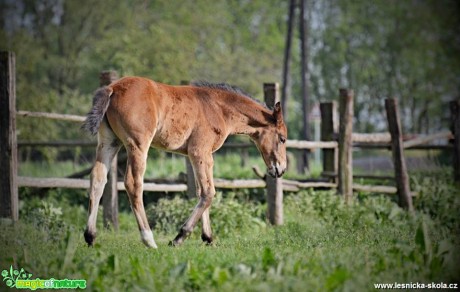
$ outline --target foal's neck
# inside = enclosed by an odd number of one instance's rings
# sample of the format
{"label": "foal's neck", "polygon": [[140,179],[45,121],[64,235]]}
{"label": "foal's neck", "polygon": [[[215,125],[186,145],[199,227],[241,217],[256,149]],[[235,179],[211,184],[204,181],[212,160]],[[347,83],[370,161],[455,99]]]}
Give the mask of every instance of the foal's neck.
{"label": "foal's neck", "polygon": [[268,126],[272,121],[269,119],[272,117],[272,113],[269,109],[255,101],[250,99],[246,97],[238,97],[240,100],[236,103],[232,101],[232,108],[227,116],[227,123],[231,130],[229,135],[247,135],[251,137],[257,133],[260,129],[260,128]]}

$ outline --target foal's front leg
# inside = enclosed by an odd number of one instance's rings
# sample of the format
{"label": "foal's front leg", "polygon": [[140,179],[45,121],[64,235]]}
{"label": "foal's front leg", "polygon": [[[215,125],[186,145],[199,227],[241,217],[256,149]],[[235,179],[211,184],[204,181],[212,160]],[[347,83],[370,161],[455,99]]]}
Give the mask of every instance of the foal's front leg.
{"label": "foal's front leg", "polygon": [[181,228],[178,234],[170,244],[174,246],[180,245],[190,234],[200,218],[203,218],[203,228],[202,239],[208,243],[212,242],[209,214],[209,210],[215,193],[213,178],[213,158],[211,153],[202,156],[189,154],[190,160],[195,171],[195,178],[197,186],[197,190],[199,192],[199,201],[189,218]]}
{"label": "foal's front leg", "polygon": [[[206,208],[202,215],[201,220],[202,218],[202,233],[201,237],[203,241],[204,242],[209,245],[211,245],[213,240],[212,237],[212,231],[210,221],[210,208],[212,207],[208,206],[210,207]],[[202,194],[201,190],[201,186],[197,183],[196,184],[196,195],[198,199],[200,199]]]}
{"label": "foal's front leg", "polygon": [[209,208],[206,208],[202,215],[202,233],[201,237],[202,241],[206,243],[207,245],[211,245],[213,241],[212,234],[210,218],[210,210],[211,206],[207,207]]}

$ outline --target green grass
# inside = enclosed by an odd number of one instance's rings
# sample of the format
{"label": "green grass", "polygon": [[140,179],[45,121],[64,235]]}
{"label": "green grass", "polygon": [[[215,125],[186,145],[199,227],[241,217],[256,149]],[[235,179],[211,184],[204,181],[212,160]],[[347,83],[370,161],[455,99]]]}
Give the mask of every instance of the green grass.
{"label": "green grass", "polygon": [[[249,156],[245,166],[242,165],[241,156],[235,153],[230,154],[214,154],[214,177],[218,178],[233,179],[242,179],[257,178],[252,169],[253,166],[257,166],[261,171],[265,171],[266,167],[261,156]],[[18,173],[22,176],[41,177],[64,177],[72,174],[92,166],[91,162],[77,164],[71,161],[42,161],[38,162],[27,161],[19,163]],[[157,157],[148,157],[147,166],[145,177],[148,178],[174,179],[178,178],[180,173],[185,173],[185,157],[180,155],[171,155],[168,158],[165,152],[159,152]],[[285,178],[292,179],[300,178],[305,179],[306,175],[299,175],[294,166],[285,173]],[[321,166],[311,162],[310,177],[318,177],[322,170]]]}
{"label": "green grass", "polygon": [[[284,195],[285,225],[275,228],[263,223],[265,204],[246,197],[234,197],[232,193],[218,194],[211,213],[216,240],[214,246],[208,247],[201,243],[198,227],[182,247],[170,248],[167,244],[194,203],[181,198],[163,199],[147,208],[149,216],[155,225],[154,232],[159,249],[151,250],[144,247],[140,241],[134,216],[126,211],[120,214],[120,232],[103,231],[99,215],[97,245],[91,249],[85,245],[82,234],[86,219],[86,210],[74,202],[75,198],[64,190],[54,192],[39,200],[29,193],[21,203],[21,222],[13,226],[6,221],[0,222],[0,271],[11,266],[22,268],[42,279],[86,279],[89,290],[100,291],[188,291],[196,290],[219,291],[374,291],[373,283],[459,282],[460,241],[459,230],[460,190],[453,185],[447,172],[417,175],[412,181],[412,188],[420,192],[414,203],[417,210],[413,217],[400,209],[389,196],[355,194],[353,205],[347,206],[332,192],[311,191]],[[6,289],[3,281],[0,290]]]}
{"label": "green grass", "polygon": [[[306,191],[295,194],[284,194],[285,225],[275,228],[266,224],[263,190],[218,193],[211,210],[216,242],[214,246],[206,247],[201,243],[199,227],[180,248],[171,248],[166,245],[175,236],[175,232],[189,215],[196,202],[179,197],[162,199],[146,207],[159,249],[147,250],[140,241],[134,216],[128,210],[125,195],[121,198],[120,230],[116,233],[103,230],[101,212],[98,218],[98,236],[95,248],[87,248],[81,234],[86,223],[86,192],[60,189],[43,193],[33,189],[20,189],[20,223],[13,226],[7,221],[0,221],[0,271],[10,267],[23,268],[41,279],[86,279],[89,289],[99,291],[142,290],[175,291],[192,290],[227,291],[241,290],[246,291],[349,291],[374,290],[373,283],[459,282],[460,240],[460,189],[452,184],[450,169],[441,171],[411,175],[411,189],[419,194],[413,201],[417,211],[413,217],[395,205],[394,196],[355,194],[354,204],[346,207],[340,198],[328,191]],[[246,167],[240,166],[241,158],[238,154],[215,155],[215,177],[231,178],[255,178],[251,166],[256,165],[262,170],[266,169],[260,156],[250,157]],[[21,163],[20,174],[40,177],[65,176],[89,166],[81,166],[68,162],[42,163]],[[149,158],[146,177],[175,178],[186,169],[182,156],[168,158],[161,153],[157,159]],[[312,176],[318,175],[321,170],[320,166],[312,164]],[[294,171],[286,173],[288,178],[297,178]],[[0,290],[6,289],[3,281],[0,285]]]}
{"label": "green grass", "polygon": [[[258,167],[261,171],[265,171],[266,167],[262,158],[260,155],[252,156],[248,156],[247,160],[243,166],[242,156],[236,153],[229,154],[214,154],[214,177],[228,179],[244,179],[257,178],[252,168],[254,166]],[[149,157],[145,177],[152,178],[177,178],[180,172],[185,173],[185,157],[178,155],[172,155],[172,159],[166,158],[163,152],[158,158],[153,158]],[[305,175],[299,175],[293,166],[285,175],[286,178],[292,179],[301,177],[305,179]],[[321,171],[321,166],[312,163],[311,176],[318,176]]]}
{"label": "green grass", "polygon": [[72,174],[92,166],[92,163],[87,162],[83,163],[79,162],[78,164],[71,161],[48,161],[44,160],[39,162],[27,161],[19,163],[18,172],[19,176],[42,177],[64,177]]}

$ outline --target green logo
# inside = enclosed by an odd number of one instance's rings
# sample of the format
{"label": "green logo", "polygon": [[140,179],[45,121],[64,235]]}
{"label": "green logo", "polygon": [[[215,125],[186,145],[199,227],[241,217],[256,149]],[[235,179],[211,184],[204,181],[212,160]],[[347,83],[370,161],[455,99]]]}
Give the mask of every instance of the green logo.
{"label": "green logo", "polygon": [[61,280],[52,278],[47,280],[35,279],[30,279],[32,276],[32,274],[27,272],[22,268],[19,270],[15,270],[11,265],[9,270],[2,270],[1,274],[6,285],[11,288],[36,290],[37,289],[86,289],[86,280],[80,280],[82,279],[74,280],[65,279]]}
{"label": "green logo", "polygon": [[11,265],[9,271],[5,270],[3,270],[1,274],[5,283],[6,280],[6,285],[11,288],[15,288],[16,286],[16,281],[19,280],[28,280],[33,275],[29,273],[27,273],[24,269],[18,270],[20,271],[13,269]]}

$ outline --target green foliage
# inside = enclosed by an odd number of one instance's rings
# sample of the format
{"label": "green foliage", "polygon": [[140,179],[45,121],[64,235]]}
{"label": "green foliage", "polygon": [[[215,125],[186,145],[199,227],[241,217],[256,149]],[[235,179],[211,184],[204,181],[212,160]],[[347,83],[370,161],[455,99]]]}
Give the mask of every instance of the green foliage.
{"label": "green foliage", "polygon": [[[10,50],[16,52],[17,84],[17,109],[34,111],[79,114],[84,114],[90,109],[92,92],[99,86],[98,77],[102,70],[116,69],[121,76],[134,75],[145,76],[164,83],[178,84],[183,80],[207,79],[211,81],[232,83],[240,86],[260,98],[262,94],[262,82],[279,80],[285,25],[282,11],[286,9],[286,3],[277,1],[208,1],[202,0],[190,2],[174,1],[144,1],[132,0],[122,2],[111,0],[100,3],[92,0],[72,1],[31,1],[19,0],[0,3],[2,19],[0,26],[0,50]],[[62,122],[37,120],[33,118],[19,118],[18,123],[18,139],[38,141],[88,139],[87,135],[81,132],[78,125]],[[39,154],[50,160],[56,159],[59,152],[55,149],[38,149]],[[28,156],[27,150],[20,150]]]}
{"label": "green foliage", "polygon": [[426,214],[438,223],[436,227],[442,230],[460,230],[460,223],[458,220],[460,217],[460,210],[452,206],[460,206],[460,189],[455,185],[451,183],[452,179],[451,169],[446,168],[442,171],[434,172],[421,172],[416,175],[411,175],[411,190],[417,193],[417,197],[414,201],[414,207]]}
{"label": "green foliage", "polygon": [[[91,94],[98,86],[99,71],[111,69],[117,70],[121,76],[132,75],[146,76],[161,82],[177,84],[183,80],[204,79],[234,83],[261,100],[263,82],[281,81],[288,1],[239,0],[235,1],[144,1],[136,0],[122,1],[108,0],[101,3],[90,0],[35,1],[18,0],[1,2],[0,50],[14,50],[17,57],[17,106],[22,110],[80,114],[87,113],[91,104]],[[406,132],[431,132],[447,126],[446,98],[452,98],[458,95],[459,58],[457,58],[460,45],[455,36],[459,33],[458,7],[452,0],[440,1],[395,1],[390,5],[385,1],[315,1],[308,1],[309,20],[308,39],[308,53],[311,102],[335,99],[339,87],[351,87],[355,89],[355,129],[359,131],[380,131],[386,129],[383,98],[396,96],[400,99],[401,117]],[[18,118],[18,139],[38,141],[89,138],[74,124],[30,118]],[[302,120],[300,84],[298,33],[294,33],[292,68],[292,88],[287,107],[289,138],[299,138]],[[57,149],[41,148],[36,150],[20,149],[21,158],[29,159],[37,156],[53,161],[61,154]]]}
{"label": "green foliage", "polygon": [[144,177],[149,178],[169,178],[171,179],[179,177],[179,173],[186,173],[185,159],[188,159],[182,155],[172,154],[168,154],[162,151],[158,151],[155,149],[150,149],[147,164],[147,168]]}
{"label": "green foliage", "polygon": [[87,198],[83,194],[84,192],[73,190],[65,190],[61,189],[48,191],[45,198],[40,197],[30,189],[23,189],[20,193],[20,217],[30,224],[34,226],[48,236],[47,240],[59,240],[62,233],[65,233],[69,226],[76,226],[83,225],[86,221],[87,211],[84,206],[87,202]]}
{"label": "green foliage", "polygon": [[173,199],[160,199],[155,205],[148,207],[146,212],[150,222],[151,226],[155,231],[160,232],[171,234],[177,231],[190,215],[193,208],[195,204],[190,200],[186,200],[176,195]]}
{"label": "green foliage", "polygon": [[415,212],[412,216],[400,209],[388,195],[370,195],[358,194],[352,204],[347,205],[332,191],[307,191],[286,195],[284,199],[285,225],[276,227],[265,226],[263,219],[266,206],[247,199],[251,195],[222,197],[219,192],[211,209],[212,228],[217,237],[214,245],[207,248],[195,234],[180,247],[172,248],[166,246],[190,212],[196,202],[179,198],[163,199],[149,207],[149,216],[155,223],[154,233],[159,250],[146,249],[140,241],[134,215],[122,212],[120,216],[120,232],[104,231],[99,220],[96,244],[92,249],[87,247],[81,236],[87,212],[63,193],[55,192],[42,199],[33,199],[31,194],[26,195],[21,203],[21,221],[14,225],[0,220],[1,270],[7,269],[24,270],[42,279],[54,278],[85,279],[89,289],[95,290],[228,291],[287,291],[359,291],[373,289],[373,283],[443,282],[448,283],[455,282],[459,276],[460,242],[458,231],[459,217],[455,210],[460,208],[458,189],[453,186],[449,170],[441,173],[420,173],[413,176],[412,185],[420,194],[414,198]]}
{"label": "green foliage", "polygon": [[213,226],[217,237],[223,237],[221,238],[243,235],[249,232],[257,232],[266,227],[264,219],[266,206],[261,204],[249,201],[238,201],[238,199],[234,197],[223,197],[218,192],[218,196],[214,199],[210,214],[213,221]]}
{"label": "green foliage", "polygon": [[355,89],[355,113],[356,121],[355,128],[359,131],[373,131],[386,129],[385,112],[382,97],[398,97],[402,113],[401,117],[403,126],[409,132],[429,132],[446,126],[441,120],[432,118],[443,116],[447,121],[446,100],[441,98],[431,98],[435,96],[448,96],[452,98],[458,95],[458,88],[455,81],[459,73],[459,59],[454,57],[460,46],[459,41],[446,41],[458,33],[459,19],[453,15],[458,14],[459,7],[451,1],[426,1],[420,2],[394,1],[389,5],[388,1],[312,1],[311,10],[312,19],[318,24],[318,28],[311,31],[311,53],[313,68],[311,77],[313,96],[319,100],[337,97],[337,88],[347,87]]}
{"label": "green foliage", "polygon": [[266,167],[261,156],[258,153],[252,156],[248,156],[246,163],[246,165],[242,166],[243,161],[241,155],[232,151],[231,153],[221,154],[218,151],[214,156],[214,177],[219,178],[231,179],[256,178],[256,176],[253,171],[251,167],[256,166],[263,171]]}
{"label": "green foliage", "polygon": [[25,161],[20,163],[18,169],[18,173],[20,176],[41,177],[63,177],[77,172],[92,166],[92,164],[87,162],[85,163],[77,164],[71,161],[58,161],[43,160],[39,161]]}
{"label": "green foliage", "polygon": [[[260,204],[249,202],[240,202],[234,198],[223,198],[221,193],[218,193],[210,210],[213,232],[215,237],[222,238],[237,236],[240,234],[257,231],[265,227],[265,223],[263,219],[264,213],[264,207]],[[170,235],[176,233],[189,216],[196,204],[196,200],[187,200],[178,196],[171,199],[161,199],[147,209],[147,214],[150,219],[150,223],[154,231]],[[195,235],[200,232],[198,227]]]}
{"label": "green foliage", "polygon": [[49,238],[55,240],[59,239],[59,235],[66,226],[62,219],[62,209],[46,201],[35,201],[35,203],[26,205],[22,207],[21,213],[27,214],[27,220],[39,228],[44,232],[49,234]]}

